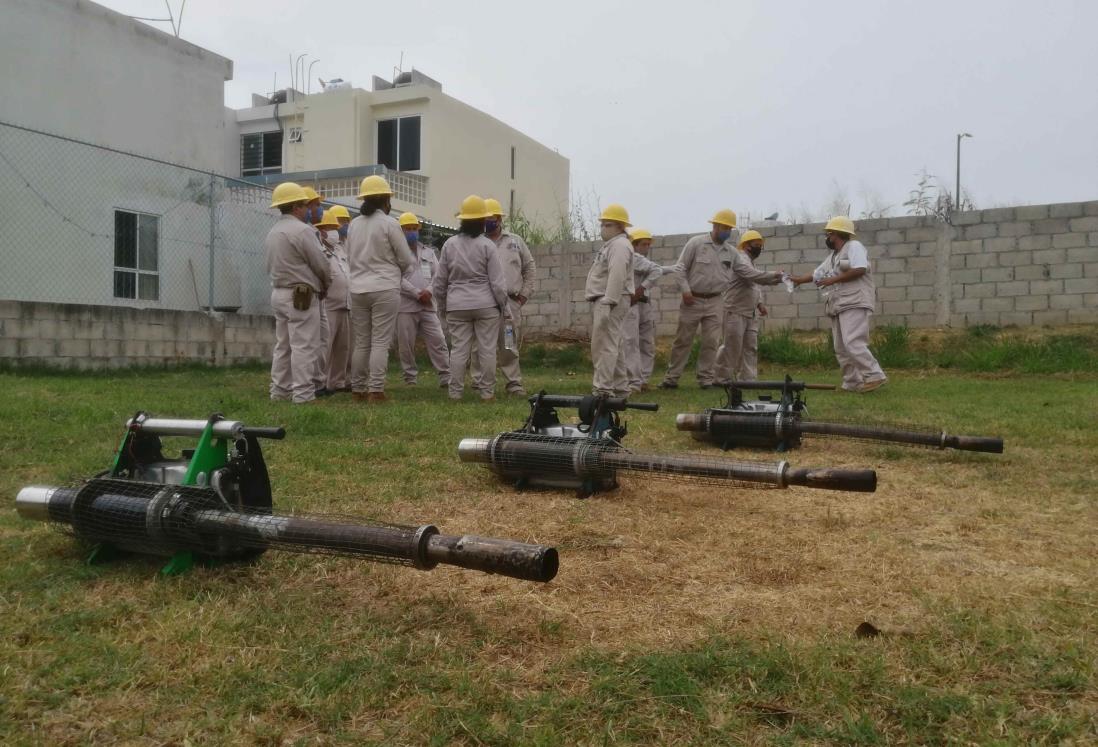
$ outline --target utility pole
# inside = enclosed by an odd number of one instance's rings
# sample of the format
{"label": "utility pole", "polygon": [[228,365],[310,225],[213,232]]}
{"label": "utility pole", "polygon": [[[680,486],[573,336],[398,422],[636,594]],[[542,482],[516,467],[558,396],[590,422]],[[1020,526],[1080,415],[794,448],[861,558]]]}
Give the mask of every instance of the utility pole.
{"label": "utility pole", "polygon": [[957,133],[956,152],[956,180],[955,203],[955,209],[959,212],[961,208],[961,192],[960,169],[960,148],[962,138],[969,138],[973,137],[971,133]]}

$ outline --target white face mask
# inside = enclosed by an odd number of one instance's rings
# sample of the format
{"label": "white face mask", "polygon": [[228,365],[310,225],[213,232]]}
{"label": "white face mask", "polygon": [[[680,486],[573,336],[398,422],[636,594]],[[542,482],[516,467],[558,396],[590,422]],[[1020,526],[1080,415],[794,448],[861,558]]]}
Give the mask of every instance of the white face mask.
{"label": "white face mask", "polygon": [[330,244],[334,245],[339,243],[340,238],[338,230],[330,230],[326,232],[326,238]]}
{"label": "white face mask", "polygon": [[608,227],[600,227],[600,233],[601,237],[604,241],[608,241],[619,233],[616,229]]}

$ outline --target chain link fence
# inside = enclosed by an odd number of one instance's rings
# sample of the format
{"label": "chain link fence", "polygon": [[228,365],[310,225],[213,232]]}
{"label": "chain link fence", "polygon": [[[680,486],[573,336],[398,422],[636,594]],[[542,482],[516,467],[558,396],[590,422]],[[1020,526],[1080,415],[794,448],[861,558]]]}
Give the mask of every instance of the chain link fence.
{"label": "chain link fence", "polygon": [[193,311],[215,310],[268,315],[270,287],[264,263],[263,239],[277,216],[268,208],[271,193],[267,187],[0,122],[0,200],[5,218],[0,248],[4,269],[0,276],[0,299],[11,300]]}

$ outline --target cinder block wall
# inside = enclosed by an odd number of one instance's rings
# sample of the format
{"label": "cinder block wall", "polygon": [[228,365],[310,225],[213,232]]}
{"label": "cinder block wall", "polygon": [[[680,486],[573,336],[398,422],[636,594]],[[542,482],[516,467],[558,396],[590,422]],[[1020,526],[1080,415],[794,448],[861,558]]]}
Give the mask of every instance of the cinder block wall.
{"label": "cinder block wall", "polygon": [[[954,214],[951,225],[920,216],[858,221],[858,237],[868,248],[878,291],[876,322],[922,327],[986,324],[1024,326],[1098,322],[1098,201],[983,210]],[[586,274],[598,242],[532,247],[537,264],[538,290],[524,312],[527,333],[546,334],[565,329],[588,331],[591,311],[582,297]],[[764,269],[782,268],[795,273],[809,272],[826,256],[821,223],[758,228],[766,239],[766,250],[757,264]],[[766,291],[770,328],[818,329],[830,326],[817,290],[805,285],[792,294],[777,286]],[[652,300],[660,312],[659,335],[674,333],[679,303],[678,289],[672,280],[662,280]],[[653,261],[672,265],[689,235],[656,237],[651,254]],[[702,221],[698,233],[707,230]]]}
{"label": "cinder block wall", "polygon": [[216,317],[194,312],[10,301],[0,301],[0,362],[12,365],[47,365],[55,367],[85,369],[198,362],[214,365],[229,365],[255,361],[269,361],[273,342],[273,317],[227,314]]}

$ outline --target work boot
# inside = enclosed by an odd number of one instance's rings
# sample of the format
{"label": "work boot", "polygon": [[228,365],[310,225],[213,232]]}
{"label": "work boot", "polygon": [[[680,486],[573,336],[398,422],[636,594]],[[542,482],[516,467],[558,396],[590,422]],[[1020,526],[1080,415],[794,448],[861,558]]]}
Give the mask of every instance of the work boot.
{"label": "work boot", "polygon": [[887,383],[887,378],[882,378],[863,383],[857,391],[860,393],[867,393],[878,389]]}
{"label": "work boot", "polygon": [[659,384],[658,388],[663,389],[678,389],[678,384],[674,382],[663,381]]}
{"label": "work boot", "polygon": [[365,392],[356,392],[352,391],[352,400],[355,402],[364,402],[368,401],[368,394]]}
{"label": "work boot", "polygon": [[384,392],[369,392],[367,395],[367,403],[382,403],[388,401],[389,398],[387,396]]}
{"label": "work boot", "polygon": [[639,391],[644,392],[649,391],[651,388],[648,383],[642,383],[640,386]]}
{"label": "work boot", "polygon": [[495,402],[496,399],[494,395],[488,395],[490,396],[482,397],[480,402],[485,403],[491,403]]}

